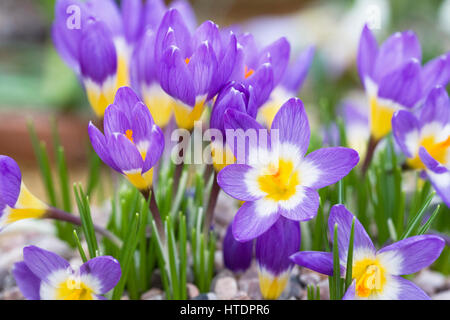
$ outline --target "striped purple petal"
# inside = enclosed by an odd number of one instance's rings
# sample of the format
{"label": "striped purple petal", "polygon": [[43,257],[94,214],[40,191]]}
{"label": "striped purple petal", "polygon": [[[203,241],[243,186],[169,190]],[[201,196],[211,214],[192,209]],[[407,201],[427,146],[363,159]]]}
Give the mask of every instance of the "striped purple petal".
{"label": "striped purple petal", "polygon": [[254,201],[260,198],[260,196],[253,195],[245,182],[245,176],[248,172],[252,170],[252,167],[244,164],[230,164],[222,169],[218,174],[217,179],[218,184],[223,190],[226,193],[234,198],[244,201]]}
{"label": "striped purple petal", "polygon": [[9,157],[4,155],[0,155],[0,203],[6,204],[10,207],[14,207],[16,203],[20,193],[21,183],[21,173],[20,169],[18,165],[13,159]]}
{"label": "striped purple petal", "polygon": [[25,264],[34,275],[38,278],[43,281],[47,281],[49,276],[56,271],[63,270],[67,270],[70,268],[70,264],[64,259],[58,255],[52,252],[39,248],[35,246],[26,246],[23,250],[23,255]]}
{"label": "striped purple petal", "polygon": [[15,281],[24,297],[28,300],[40,300],[40,289],[41,281],[27,266],[24,262],[15,263],[12,271]]}
{"label": "striped purple petal", "polygon": [[408,280],[398,276],[392,276],[392,280],[390,281],[395,281],[397,284],[399,292],[398,293],[397,299],[400,300],[431,300],[429,296],[421,289],[412,282]]}
{"label": "striped purple petal", "polygon": [[111,256],[101,256],[92,259],[83,264],[80,268],[80,275],[88,274],[92,276],[99,282],[100,286],[99,292],[95,292],[98,294],[104,294],[114,288],[120,279],[121,275],[121,268],[119,262]]}
{"label": "striped purple petal", "polygon": [[254,93],[252,97],[253,97],[253,103],[258,107],[264,104],[270,97],[271,93],[275,86],[274,83],[273,66],[268,63],[263,63],[255,70],[254,74],[244,81],[249,87],[251,87]]}
{"label": "striped purple petal", "polygon": [[419,117],[420,122],[422,126],[434,122],[440,123],[444,126],[450,122],[450,101],[449,97],[445,88],[441,86],[436,86],[431,90],[427,96],[423,106],[420,110]]}
{"label": "striped purple petal", "polygon": [[283,37],[270,44],[261,51],[261,59],[258,63],[270,63],[272,67],[273,73],[274,87],[281,81],[289,62],[290,50],[290,45],[286,38]]}
{"label": "striped purple petal", "polygon": [[418,121],[414,115],[410,112],[405,110],[398,110],[394,115],[392,119],[392,128],[393,134],[398,145],[405,154],[406,156],[410,158],[414,157],[417,150],[417,143],[419,143],[420,130],[420,126]]}
{"label": "striped purple petal", "polygon": [[215,77],[217,72],[218,62],[214,51],[212,47],[209,42],[205,41],[197,47],[190,59],[190,61],[187,65],[188,70],[192,75],[192,79],[196,96],[201,95],[209,94],[209,91],[212,86]]}
{"label": "striped purple petal", "polygon": [[376,59],[378,54],[378,45],[376,40],[373,34],[367,25],[365,25],[360,36],[358,52],[357,57],[357,61],[359,76],[364,87],[365,85],[365,80],[368,78],[372,78]]}
{"label": "striped purple petal", "polygon": [[121,134],[117,134],[109,137],[107,147],[109,149],[110,155],[112,159],[116,165],[122,172],[138,170],[142,169],[144,162],[142,157],[135,145],[125,135]]}
{"label": "striped purple petal", "polygon": [[[301,186],[297,186],[296,194],[291,197],[296,199],[295,200],[291,199],[284,201],[283,200],[279,201],[280,213],[282,216],[288,219],[298,221],[307,221],[312,219],[316,216],[319,205],[319,195],[317,191],[313,189],[306,187]],[[291,203],[296,200],[295,204]]]}
{"label": "striped purple petal", "polygon": [[133,109],[140,100],[136,93],[131,88],[127,87],[120,87],[115,94],[114,103],[119,109],[127,115],[131,114]]}
{"label": "striped purple petal", "polygon": [[428,62],[423,66],[422,71],[421,77],[423,89],[423,94],[426,95],[434,87],[438,85],[441,86],[446,86],[450,80],[450,52],[440,56],[433,59]]}
{"label": "striped purple petal", "polygon": [[88,128],[88,132],[91,143],[94,150],[103,162],[109,166],[113,169],[121,173],[122,171],[114,162],[110,155],[109,150],[107,146],[108,145],[107,140],[103,134],[90,122]]}
{"label": "striped purple petal", "polygon": [[306,251],[302,251],[291,255],[290,259],[296,264],[300,266],[304,267],[325,275],[332,276],[333,274],[333,256],[331,252]]}
{"label": "striped purple petal", "polygon": [[130,113],[126,114],[126,109],[121,105],[113,104],[106,108],[104,118],[104,131],[106,136],[110,136],[116,133],[120,133],[125,134],[127,130],[132,129],[131,126],[130,120],[128,116]]}

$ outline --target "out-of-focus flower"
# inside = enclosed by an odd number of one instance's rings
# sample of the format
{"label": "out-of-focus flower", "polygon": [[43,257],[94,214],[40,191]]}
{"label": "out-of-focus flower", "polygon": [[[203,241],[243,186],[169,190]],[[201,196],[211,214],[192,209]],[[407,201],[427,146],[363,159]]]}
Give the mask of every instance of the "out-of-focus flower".
{"label": "out-of-focus flower", "polygon": [[125,87],[121,87],[117,92],[115,98],[114,103],[106,109],[104,120],[104,135],[91,122],[89,125],[89,134],[92,145],[97,154],[108,166],[122,174],[137,188],[142,191],[148,190],[152,184],[153,172],[152,168],[158,161],[164,149],[164,137],[160,128],[155,124],[148,108],[139,99],[132,89]]}
{"label": "out-of-focus flower", "polygon": [[250,241],[242,243],[234,239],[232,232],[232,224],[230,224],[227,229],[225,237],[223,243],[223,255],[224,263],[225,267],[232,271],[236,273],[244,272],[250,267],[253,256],[253,248],[254,242]]}
{"label": "out-of-focus flower", "polygon": [[282,217],[263,234],[257,238],[255,253],[258,266],[258,270],[261,293],[264,299],[277,299],[282,293],[288,283],[290,274],[293,264],[289,257],[294,253],[299,251],[301,238],[299,222],[290,220]]}
{"label": "out-of-focus flower", "polygon": [[[238,211],[233,222],[233,233],[236,240],[244,242],[257,237],[269,229],[281,216],[296,221],[304,221],[312,219],[316,215],[319,204],[319,196],[316,190],[336,182],[349,173],[359,160],[357,152],[351,149],[339,147],[319,149],[305,156],[309,144],[310,132],[307,116],[302,103],[299,99],[292,98],[283,105],[275,117],[270,130],[270,134],[263,127],[247,114],[232,109],[226,110],[224,123],[226,129],[234,129],[238,142],[227,140],[237,159],[237,164],[232,164],[227,166],[219,172],[217,180],[222,189],[231,196],[245,202]],[[257,139],[247,139],[252,132]],[[262,133],[267,133],[266,137],[261,137]]]}
{"label": "out-of-focus flower", "polygon": [[282,103],[292,97],[296,96],[300,89],[308,73],[310,67],[313,60],[315,49],[314,47],[309,47],[298,55],[294,62],[289,66],[286,69],[280,84],[275,87],[270,96],[267,102],[266,102],[260,107],[258,115],[258,120],[266,125],[269,129],[272,123],[272,122]]}
{"label": "out-of-focus flower", "polygon": [[105,299],[102,295],[114,288],[118,282],[121,276],[121,270],[119,262],[111,256],[100,256],[92,259],[83,264],[80,268],[74,268],[64,259],[55,253],[33,246],[28,246],[23,249],[24,261],[15,264],[13,270],[13,275],[23,295],[29,300],[94,300]]}
{"label": "out-of-focus flower", "polygon": [[421,67],[421,47],[414,31],[406,31],[393,34],[379,47],[373,34],[367,25],[363,28],[360,40],[358,55],[358,69],[360,78],[365,88],[370,103],[370,125],[372,138],[378,141],[391,131],[391,118],[396,110],[405,109],[411,109],[423,100],[432,88],[437,85],[446,85],[450,79],[450,60],[447,55],[439,56]]}
{"label": "out-of-focus flower", "polygon": [[[444,239],[434,235],[425,235],[415,236],[396,242],[377,251],[361,223],[355,217],[352,276],[353,282],[344,295],[344,299],[377,299],[400,300],[409,300],[430,299],[427,295],[413,283],[401,277],[401,275],[412,274],[432,264],[439,256],[445,245]],[[338,243],[341,273],[345,272],[345,267],[347,263],[348,250],[351,228],[354,215],[347,210],[344,205],[334,205],[331,210],[328,223],[329,231],[333,235],[334,225],[338,224]],[[292,261],[299,265],[329,276],[333,275],[333,253],[326,252],[302,251],[291,256]]]}
{"label": "out-of-focus flower", "polygon": [[232,151],[225,142],[226,134],[224,126],[224,114],[227,109],[234,109],[247,114],[254,118],[256,117],[257,109],[256,100],[252,86],[245,87],[244,85],[233,81],[226,85],[219,93],[212,108],[210,120],[210,128],[219,130],[222,134],[222,139],[219,141],[214,140],[211,145],[211,149],[213,164],[216,171],[219,171],[228,164],[230,164],[231,160],[235,159]]}
{"label": "out-of-focus flower", "polygon": [[37,198],[29,191],[23,182],[20,169],[17,163],[11,158],[0,154],[0,230],[10,224],[23,219],[34,218],[43,218],[46,212],[49,208],[47,205]]}
{"label": "out-of-focus flower", "polygon": [[361,155],[366,154],[367,144],[370,135],[369,122],[367,115],[357,106],[350,102],[344,102],[341,112],[343,116],[345,128],[347,142],[348,146],[357,151]]}
{"label": "out-of-focus flower", "polygon": [[432,89],[420,110],[415,114],[405,110],[397,111],[392,119],[393,133],[396,140],[401,149],[407,158],[407,164],[411,167],[418,170],[425,170],[426,174],[434,187],[445,203],[450,207],[450,101],[446,91],[443,87],[438,86]]}
{"label": "out-of-focus flower", "polygon": [[189,130],[193,128],[194,122],[200,118],[203,112],[205,103],[214,97],[220,88],[229,80],[236,58],[236,37],[231,33],[221,34],[217,25],[210,21],[205,22],[197,28],[192,35],[181,14],[175,9],[170,9],[165,15],[157,32],[155,42],[155,56],[158,68],[157,74],[162,88],[177,101],[174,106],[175,119],[179,127]]}

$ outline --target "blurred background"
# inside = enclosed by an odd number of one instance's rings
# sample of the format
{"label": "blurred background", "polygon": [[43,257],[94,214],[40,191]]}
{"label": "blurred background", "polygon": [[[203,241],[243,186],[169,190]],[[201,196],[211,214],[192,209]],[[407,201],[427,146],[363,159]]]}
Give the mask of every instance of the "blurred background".
{"label": "blurred background", "polygon": [[[333,120],[335,107],[350,96],[361,100],[362,88],[358,78],[355,61],[359,36],[364,22],[370,22],[379,41],[385,39],[390,33],[410,28],[418,34],[423,49],[423,62],[450,50],[450,0],[411,1],[407,0],[350,0],[328,1],[300,0],[249,0],[245,1],[229,0],[191,0],[199,23],[209,18],[221,26],[236,25],[244,32],[252,32],[262,46],[282,36],[286,36],[291,43],[293,55],[310,45],[316,45],[316,55],[306,83],[299,95],[304,100],[309,114],[323,125]],[[51,154],[51,124],[55,120],[73,177],[83,180],[88,156],[87,122],[94,117],[81,86],[73,72],[62,62],[53,47],[50,32],[53,16],[54,0],[1,0],[0,5],[0,154],[6,154],[16,159],[23,170],[29,185],[41,184],[27,128],[27,121],[33,120],[38,136],[46,141]]]}

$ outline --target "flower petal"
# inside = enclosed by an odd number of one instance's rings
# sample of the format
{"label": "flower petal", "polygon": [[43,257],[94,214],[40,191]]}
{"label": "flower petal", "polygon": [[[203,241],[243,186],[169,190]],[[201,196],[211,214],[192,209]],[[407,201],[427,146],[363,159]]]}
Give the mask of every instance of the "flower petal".
{"label": "flower petal", "polygon": [[111,256],[101,256],[92,259],[83,264],[80,268],[80,275],[89,274],[97,279],[100,283],[100,292],[96,292],[96,294],[104,294],[114,288],[120,279],[121,275],[121,268],[119,262]]}
{"label": "flower petal", "polygon": [[298,147],[302,157],[305,154],[309,146],[310,130],[308,119],[301,100],[297,98],[292,98],[285,102],[275,116],[271,127],[271,131],[275,129],[278,130],[279,143],[287,142]]}
{"label": "flower petal", "polygon": [[413,158],[415,155],[420,144],[420,127],[419,123],[417,119],[411,112],[404,110],[398,110],[394,115],[392,119],[392,126],[393,134],[397,143],[402,150],[408,158]]}
{"label": "flower petal", "polygon": [[373,34],[367,25],[365,25],[362,31],[361,36],[359,41],[359,45],[357,57],[357,61],[359,76],[364,87],[365,85],[365,79],[373,77],[373,71],[378,53],[378,45],[376,40]]}
{"label": "flower petal", "polygon": [[267,63],[267,62],[272,65],[274,86],[275,86],[281,81],[289,62],[290,50],[290,45],[286,38],[283,37],[270,44],[262,50],[260,64]]}
{"label": "flower petal", "polygon": [[232,226],[234,238],[242,243],[253,239],[259,236],[269,229],[280,217],[276,203],[270,203],[261,199],[255,202],[251,201],[244,203],[235,215]]}
{"label": "flower petal", "polygon": [[131,112],[127,114],[125,110],[121,110],[124,109],[121,105],[112,104],[106,108],[104,116],[104,128],[105,136],[110,136],[118,133],[125,134],[127,130],[132,129],[131,125],[130,120],[128,116]]}
{"label": "flower petal", "polygon": [[98,20],[103,22],[114,36],[114,37],[122,35],[123,28],[122,19],[119,9],[113,0],[89,0],[86,4],[91,14]]}
{"label": "flower petal", "polygon": [[395,281],[398,285],[399,286],[399,290],[397,299],[400,300],[430,300],[430,297],[421,289],[412,282],[408,280],[401,277],[393,276],[393,280],[390,281]]}
{"label": "flower petal", "polygon": [[423,90],[423,94],[425,95],[434,87],[438,85],[445,87],[450,80],[450,52],[440,56],[428,62],[423,66],[421,75]]}
{"label": "flower petal", "polygon": [[331,252],[306,251],[302,251],[291,255],[290,259],[294,262],[294,263],[298,265],[329,276],[333,276],[333,256]]}
{"label": "flower petal", "polygon": [[283,79],[281,83],[288,91],[295,93],[299,91],[307,75],[313,60],[315,52],[315,46],[310,46],[298,55],[293,65],[289,67],[286,71]]}
{"label": "flower petal", "polygon": [[[329,234],[334,235],[334,227],[336,223],[338,226],[338,241],[339,253],[341,264],[345,264],[347,260],[348,251],[352,222],[355,216],[347,210],[345,206],[341,204],[332,206],[328,222]],[[356,217],[354,228],[354,255],[360,255],[357,253],[362,252],[375,253],[375,248],[368,234],[357,218]]]}
{"label": "flower petal", "polygon": [[70,268],[70,264],[64,259],[58,255],[54,253],[40,248],[35,246],[26,246],[23,250],[24,261],[26,265],[36,277],[43,281],[47,281],[49,276],[56,271],[63,270],[67,270]]}
{"label": "flower petal", "polygon": [[273,67],[270,63],[264,63],[257,68],[252,76],[249,77],[244,83],[250,87],[253,91],[253,95],[251,95],[252,103],[258,107],[264,104],[269,98],[271,93],[274,88]]}
{"label": "flower petal", "polygon": [[356,291],[356,280],[353,280],[351,284],[348,288],[343,297],[342,300],[353,300],[355,299]]}
{"label": "flower petal", "polygon": [[[114,101],[114,105],[116,105],[119,110],[123,112],[127,115],[131,114],[132,111],[135,106],[140,100],[134,90],[129,87],[123,86],[125,87],[120,87],[117,91],[115,95]],[[124,131],[120,131],[118,132],[122,132]]]}
{"label": "flower petal", "polygon": [[450,121],[450,100],[445,88],[441,86],[432,88],[428,95],[423,106],[420,110],[419,118],[422,125],[425,125],[429,123],[436,122],[441,124],[445,127]]}
{"label": "flower petal", "polygon": [[316,150],[306,156],[305,159],[300,166],[300,171],[302,184],[313,189],[318,189],[335,183],[344,177],[356,166],[359,161],[359,154],[354,150],[349,148],[339,147],[331,147]]}
{"label": "flower petal", "polygon": [[19,262],[14,264],[13,270],[12,272],[15,280],[21,292],[26,299],[31,300],[40,300],[40,292],[39,294],[40,288],[41,280],[30,270],[24,262]]}
{"label": "flower petal", "polygon": [[144,28],[144,8],[143,4],[141,0],[123,0],[121,3],[121,10],[123,25],[123,31],[125,35],[126,40],[130,43],[134,43],[140,36]]}
{"label": "flower petal", "polygon": [[187,67],[189,71],[192,75],[193,83],[196,96],[202,96],[208,94],[213,82],[217,72],[218,62],[216,56],[212,47],[209,42],[205,41],[196,49],[191,57]]}
{"label": "flower petal", "polygon": [[296,192],[291,199],[287,200],[283,200],[279,201],[280,214],[286,218],[297,221],[305,221],[313,219],[316,216],[319,205],[319,194],[314,190],[308,187],[298,186]]}
{"label": "flower petal", "polygon": [[229,269],[234,272],[243,272],[247,270],[250,266],[252,261],[253,255],[253,241],[241,242],[234,239],[232,232],[232,225],[231,223],[227,229],[223,244],[223,255],[224,263],[225,267]]}
{"label": "flower petal", "polygon": [[142,157],[135,145],[126,137],[122,134],[116,134],[108,138],[108,142],[107,147],[109,149],[111,158],[120,170],[125,173],[129,171],[141,170],[144,162]]}
{"label": "flower petal", "polygon": [[14,207],[18,199],[20,193],[21,183],[21,172],[19,167],[17,163],[11,158],[7,156],[0,155],[0,203],[5,203],[10,207]]}
{"label": "flower petal", "polygon": [[433,235],[418,235],[396,242],[379,250],[377,256],[381,261],[382,265],[386,267],[388,273],[395,275],[404,275],[414,273],[432,264],[440,255],[445,245],[445,241],[440,237]]}
{"label": "flower petal", "polygon": [[262,197],[253,193],[252,193],[245,180],[246,174],[253,168],[244,164],[230,164],[222,169],[218,174],[217,181],[219,185],[223,190],[226,193],[234,198],[244,201],[254,201]]}
{"label": "flower petal", "polygon": [[109,166],[113,169],[121,173],[122,173],[121,169],[116,165],[110,155],[109,150],[107,147],[107,140],[103,134],[90,122],[88,128],[88,132],[91,143],[94,150],[103,162]]}

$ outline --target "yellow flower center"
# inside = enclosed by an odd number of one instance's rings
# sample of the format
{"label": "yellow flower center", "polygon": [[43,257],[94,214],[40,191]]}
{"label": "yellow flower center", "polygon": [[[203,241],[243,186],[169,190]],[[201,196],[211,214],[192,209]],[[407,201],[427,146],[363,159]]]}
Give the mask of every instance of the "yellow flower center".
{"label": "yellow flower center", "polygon": [[289,199],[295,194],[297,185],[300,183],[298,171],[296,170],[292,161],[288,161],[283,159],[279,159],[278,164],[269,164],[262,175],[258,177],[258,185],[263,192],[267,193],[266,198],[274,201],[287,200]]}
{"label": "yellow flower center", "polygon": [[57,293],[57,300],[93,300],[94,298],[93,292],[94,293],[93,289],[88,286],[82,282],[71,277],[64,281],[58,286]]}
{"label": "yellow flower center", "polygon": [[[439,142],[436,141],[435,136],[431,135],[421,139],[420,146],[424,147],[431,156],[436,160],[441,163],[446,164],[446,158],[447,150],[450,146],[450,135],[446,140]],[[415,169],[425,169],[425,165],[422,162],[418,154],[413,158],[406,159],[409,166]]]}
{"label": "yellow flower center", "polygon": [[247,67],[249,66],[245,66],[244,69],[244,75],[245,79],[246,79],[253,75],[254,71],[253,69],[249,68]]}
{"label": "yellow flower center", "polygon": [[373,293],[378,293],[382,291],[386,282],[385,270],[377,259],[370,259],[366,258],[361,260],[354,263],[352,271],[352,278],[356,279],[356,292],[357,296],[365,298],[369,297]]}

